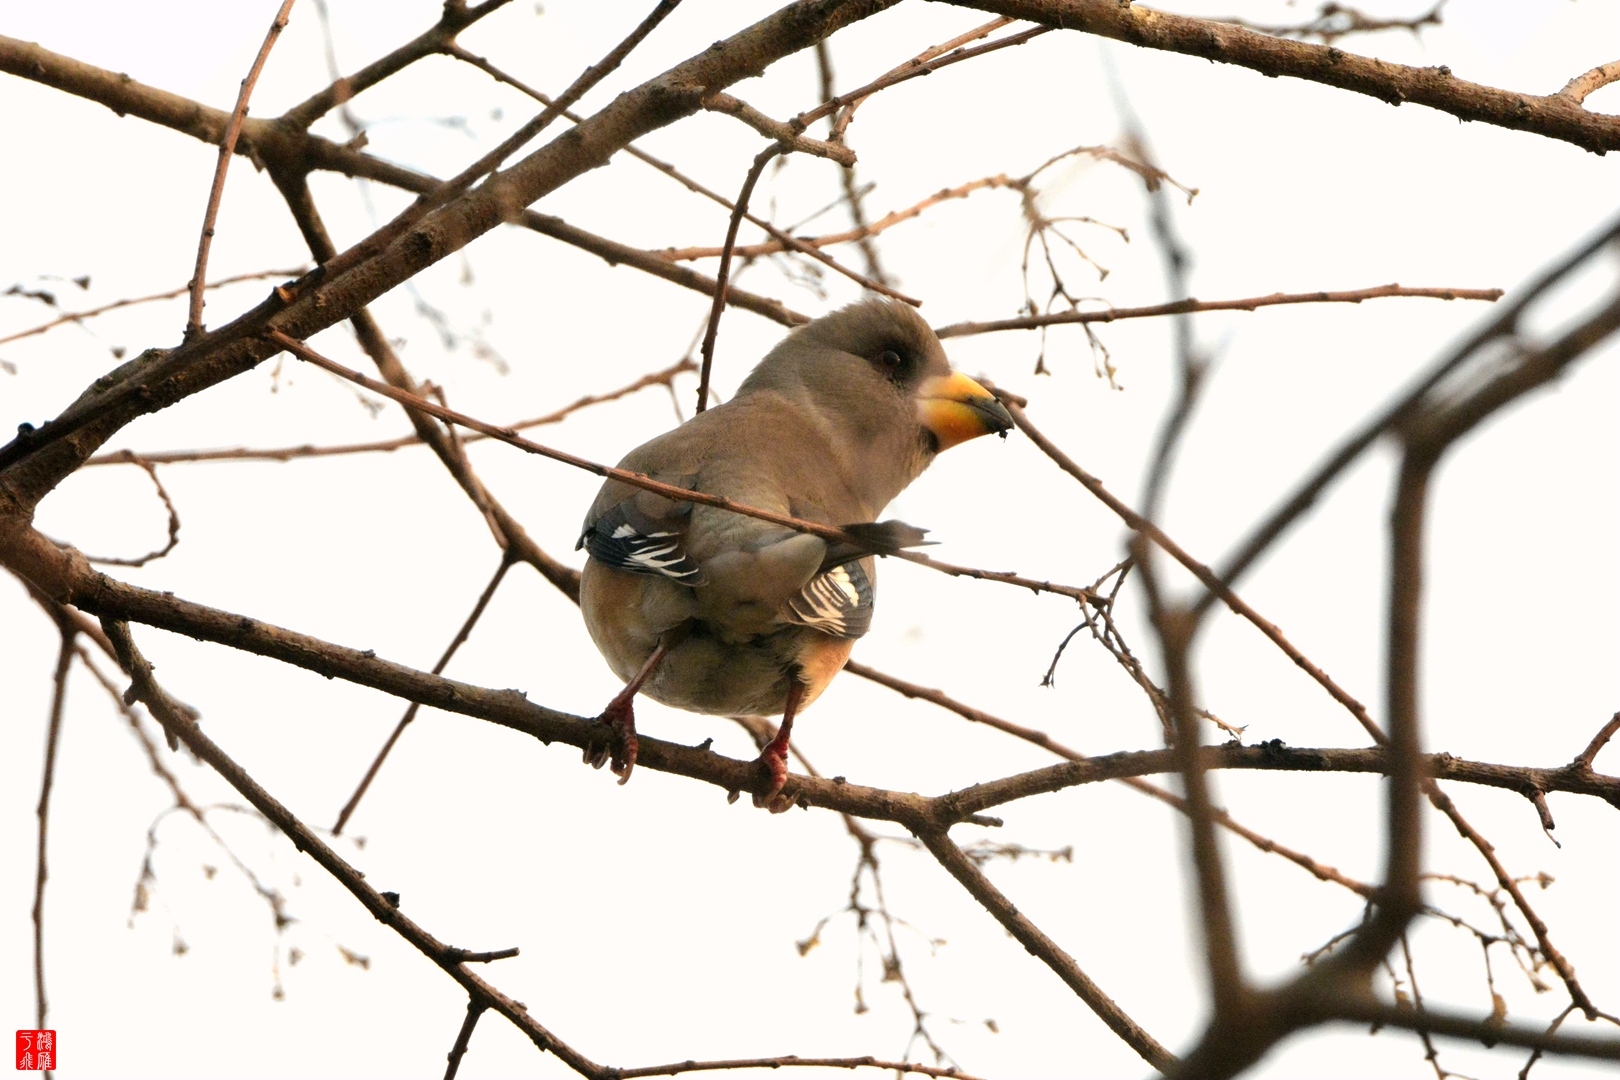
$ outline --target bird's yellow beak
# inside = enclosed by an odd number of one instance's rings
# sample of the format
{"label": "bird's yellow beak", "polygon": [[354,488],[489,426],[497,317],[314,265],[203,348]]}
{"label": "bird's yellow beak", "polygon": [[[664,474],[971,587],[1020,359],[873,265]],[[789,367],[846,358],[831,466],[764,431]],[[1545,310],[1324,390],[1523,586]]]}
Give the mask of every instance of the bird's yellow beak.
{"label": "bird's yellow beak", "polygon": [[919,389],[917,404],[919,422],[937,438],[940,451],[982,435],[994,433],[1002,435],[1015,425],[1006,408],[988,391],[966,375],[954,371],[949,374],[928,378]]}

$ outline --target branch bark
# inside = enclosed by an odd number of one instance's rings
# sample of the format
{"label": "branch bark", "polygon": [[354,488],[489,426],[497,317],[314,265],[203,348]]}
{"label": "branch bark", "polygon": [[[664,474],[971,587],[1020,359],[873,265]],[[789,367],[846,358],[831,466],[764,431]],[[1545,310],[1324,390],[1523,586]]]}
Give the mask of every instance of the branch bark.
{"label": "branch bark", "polygon": [[947,0],[952,3],[1015,18],[1106,37],[1142,47],[1184,54],[1251,69],[1269,77],[1288,76],[1374,97],[1394,106],[1410,102],[1443,111],[1466,121],[1476,121],[1564,141],[1600,155],[1620,147],[1620,116],[1590,113],[1569,96],[1525,94],[1469,82],[1455,77],[1449,67],[1417,68],[1362,56],[1334,47],[1275,37],[1220,22],[1161,12],[1141,4],[1116,0]]}

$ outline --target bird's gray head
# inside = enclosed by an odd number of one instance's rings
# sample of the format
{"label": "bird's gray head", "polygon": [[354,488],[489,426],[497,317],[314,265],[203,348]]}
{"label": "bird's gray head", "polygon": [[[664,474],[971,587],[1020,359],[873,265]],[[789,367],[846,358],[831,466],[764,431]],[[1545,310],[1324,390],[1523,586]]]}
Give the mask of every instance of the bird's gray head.
{"label": "bird's gray head", "polygon": [[763,359],[739,388],[739,395],[760,391],[774,392],[809,405],[866,455],[904,462],[902,487],[918,474],[939,451],[981,434],[1003,433],[1013,425],[1010,415],[981,385],[951,369],[938,337],[910,305],[872,298],[848,306],[794,330]]}

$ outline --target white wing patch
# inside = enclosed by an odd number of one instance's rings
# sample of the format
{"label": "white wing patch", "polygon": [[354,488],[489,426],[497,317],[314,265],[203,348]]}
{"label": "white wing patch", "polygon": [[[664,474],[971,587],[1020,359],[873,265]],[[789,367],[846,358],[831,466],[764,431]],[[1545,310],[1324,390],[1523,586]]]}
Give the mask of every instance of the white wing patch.
{"label": "white wing patch", "polygon": [[817,629],[834,637],[851,639],[863,636],[870,627],[873,604],[873,592],[871,580],[859,562],[853,561],[832,568],[816,576],[788,604],[791,621]]}
{"label": "white wing patch", "polygon": [[657,532],[638,536],[629,525],[617,528],[613,535],[616,540],[626,540],[632,537],[623,547],[623,557],[653,572],[679,580],[687,578],[699,572],[697,565],[690,562],[681,546],[678,534],[673,532]]}
{"label": "white wing patch", "polygon": [[658,519],[637,512],[631,501],[627,500],[603,513],[601,518],[587,526],[578,546],[585,547],[592,557],[607,565],[623,571],[664,577],[687,585],[697,585],[703,581],[701,567],[685,553],[680,530],[668,527],[685,515],[678,514]]}

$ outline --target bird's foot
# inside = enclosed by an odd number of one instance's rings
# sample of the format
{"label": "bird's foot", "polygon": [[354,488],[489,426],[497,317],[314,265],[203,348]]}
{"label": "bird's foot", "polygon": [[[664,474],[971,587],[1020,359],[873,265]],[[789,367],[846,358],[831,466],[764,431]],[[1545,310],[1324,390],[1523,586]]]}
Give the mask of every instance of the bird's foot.
{"label": "bird's foot", "polygon": [[795,799],[782,794],[788,775],[785,747],[778,747],[774,741],[766,747],[755,762],[756,771],[761,774],[761,785],[753,794],[753,803],[755,807],[768,809],[773,814],[785,812],[794,805]]}
{"label": "bird's foot", "polygon": [[605,737],[595,740],[584,749],[583,760],[599,770],[604,764],[611,764],[611,771],[618,776],[620,786],[628,781],[637,758],[638,748],[633,709],[630,700],[615,698],[596,719],[610,728]]}

